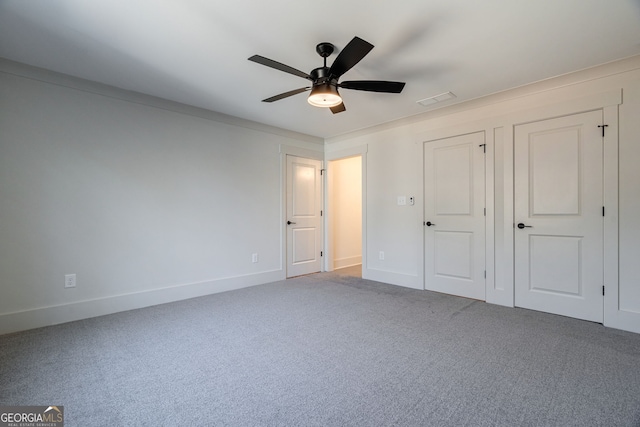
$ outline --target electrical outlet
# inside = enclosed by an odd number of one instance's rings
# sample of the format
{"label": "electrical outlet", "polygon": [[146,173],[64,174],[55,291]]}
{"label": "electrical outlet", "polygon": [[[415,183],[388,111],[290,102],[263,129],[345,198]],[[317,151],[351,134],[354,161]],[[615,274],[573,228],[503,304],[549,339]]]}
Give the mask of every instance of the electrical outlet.
{"label": "electrical outlet", "polygon": [[67,288],[75,288],[76,286],[76,274],[66,274],[65,277],[64,287]]}
{"label": "electrical outlet", "polygon": [[252,261],[253,263],[257,263],[258,261],[258,253],[253,253],[252,256]]}
{"label": "electrical outlet", "polygon": [[385,255],[384,251],[380,251],[379,254],[379,260],[383,260],[385,259]]}

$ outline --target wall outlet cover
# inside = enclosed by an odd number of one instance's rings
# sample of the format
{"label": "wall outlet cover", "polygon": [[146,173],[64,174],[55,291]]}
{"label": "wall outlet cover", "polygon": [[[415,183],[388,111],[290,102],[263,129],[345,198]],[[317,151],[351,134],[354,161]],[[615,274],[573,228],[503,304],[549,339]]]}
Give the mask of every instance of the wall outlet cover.
{"label": "wall outlet cover", "polygon": [[66,274],[65,277],[64,287],[67,288],[72,288],[76,287],[76,274]]}

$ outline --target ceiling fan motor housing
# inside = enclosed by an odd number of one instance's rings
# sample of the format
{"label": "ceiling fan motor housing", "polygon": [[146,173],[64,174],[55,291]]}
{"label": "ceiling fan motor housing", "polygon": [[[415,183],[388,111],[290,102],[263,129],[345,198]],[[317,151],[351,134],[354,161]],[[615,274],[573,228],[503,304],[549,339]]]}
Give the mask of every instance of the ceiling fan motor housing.
{"label": "ceiling fan motor housing", "polygon": [[321,42],[323,43],[319,43],[316,47],[316,51],[321,57],[325,58],[329,56],[333,53],[334,49],[334,47],[331,43],[325,42]]}
{"label": "ceiling fan motor housing", "polygon": [[314,86],[319,84],[330,83],[337,86],[337,79],[335,78],[332,79],[330,73],[330,68],[325,66],[326,67],[320,67],[315,69],[310,72],[310,75],[313,81]]}

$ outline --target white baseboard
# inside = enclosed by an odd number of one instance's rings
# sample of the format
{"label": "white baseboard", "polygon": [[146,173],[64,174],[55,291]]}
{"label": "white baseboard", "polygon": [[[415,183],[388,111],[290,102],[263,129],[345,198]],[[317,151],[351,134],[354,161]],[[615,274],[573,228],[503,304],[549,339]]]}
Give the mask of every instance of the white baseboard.
{"label": "white baseboard", "polygon": [[362,264],[362,256],[354,256],[352,257],[343,258],[339,259],[334,259],[333,264],[334,269],[337,269],[349,267]]}
{"label": "white baseboard", "polygon": [[0,335],[20,331],[63,323],[162,304],[263,284],[285,279],[285,274],[282,269],[260,273],[213,280],[204,282],[183,284],[162,288],[83,301],[53,306],[37,308],[4,314],[0,314]]}
{"label": "white baseboard", "polygon": [[607,307],[605,307],[604,326],[636,333],[640,334],[640,313],[620,310],[618,309],[612,313],[608,312]]}
{"label": "white baseboard", "polygon": [[363,266],[362,273],[362,277],[365,279],[372,280],[394,285],[423,290],[423,284],[419,282],[419,277],[405,274],[373,269],[365,269]]}

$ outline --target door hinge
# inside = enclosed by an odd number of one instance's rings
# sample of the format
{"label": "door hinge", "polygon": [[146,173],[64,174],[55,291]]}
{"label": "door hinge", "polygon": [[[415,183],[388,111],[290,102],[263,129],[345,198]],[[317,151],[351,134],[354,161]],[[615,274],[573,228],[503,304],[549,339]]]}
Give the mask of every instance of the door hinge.
{"label": "door hinge", "polygon": [[605,214],[605,208],[603,205],[602,210],[602,215],[604,218]]}
{"label": "door hinge", "polygon": [[484,216],[486,216],[486,206],[484,209]]}
{"label": "door hinge", "polygon": [[323,251],[321,251],[320,254],[321,258],[323,255]]}
{"label": "door hinge", "polygon": [[483,148],[483,153],[486,153],[486,144],[481,144],[478,146]]}
{"label": "door hinge", "polygon": [[320,211],[320,216],[323,216],[323,210]]}
{"label": "door hinge", "polygon": [[602,131],[602,136],[604,139],[605,133],[605,128],[609,126],[606,124],[602,124],[604,125],[598,125],[599,129],[600,127]]}
{"label": "door hinge", "polygon": [[484,277],[486,280],[486,270],[484,270]]}
{"label": "door hinge", "polygon": [[602,289],[602,294],[604,297],[605,293],[605,287],[603,284]]}
{"label": "door hinge", "polygon": [[325,170],[327,169],[320,169],[320,174],[323,175]]}

